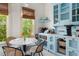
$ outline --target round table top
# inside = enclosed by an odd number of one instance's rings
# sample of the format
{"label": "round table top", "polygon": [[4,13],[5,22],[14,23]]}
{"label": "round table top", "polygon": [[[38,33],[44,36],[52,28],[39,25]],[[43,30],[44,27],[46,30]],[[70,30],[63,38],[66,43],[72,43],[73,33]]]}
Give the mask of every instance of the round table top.
{"label": "round table top", "polygon": [[25,45],[36,44],[34,43],[38,41],[34,38],[26,38],[25,40],[22,38],[16,38],[18,39],[14,39],[9,42],[11,45]]}

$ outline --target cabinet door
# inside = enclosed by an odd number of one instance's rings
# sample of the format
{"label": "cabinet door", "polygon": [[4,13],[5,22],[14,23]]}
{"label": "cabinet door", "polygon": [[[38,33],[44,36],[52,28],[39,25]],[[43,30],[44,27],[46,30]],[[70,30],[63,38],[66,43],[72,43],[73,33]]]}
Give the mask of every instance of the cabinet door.
{"label": "cabinet door", "polygon": [[72,40],[69,40],[69,47],[73,48],[78,49],[78,40],[76,38],[72,38]]}
{"label": "cabinet door", "polygon": [[43,48],[47,50],[48,50],[48,45],[49,45],[48,41],[45,41],[44,46]]}
{"label": "cabinet door", "polygon": [[72,3],[72,22],[76,22],[79,21],[79,3]]}
{"label": "cabinet door", "polygon": [[49,39],[50,42],[53,42],[54,38],[54,36],[50,36]]}
{"label": "cabinet door", "polygon": [[68,50],[69,56],[78,56],[79,55],[78,50],[79,52],[79,39],[77,38],[71,38],[73,39],[69,40],[69,46]]}
{"label": "cabinet door", "polygon": [[69,51],[69,56],[78,56],[78,51],[72,50],[73,51]]}
{"label": "cabinet door", "polygon": [[56,43],[55,40],[56,42],[55,35],[50,35],[48,38],[48,50],[51,52],[55,52]]}
{"label": "cabinet door", "polygon": [[49,44],[49,50],[52,52],[54,52],[54,45],[53,44]]}

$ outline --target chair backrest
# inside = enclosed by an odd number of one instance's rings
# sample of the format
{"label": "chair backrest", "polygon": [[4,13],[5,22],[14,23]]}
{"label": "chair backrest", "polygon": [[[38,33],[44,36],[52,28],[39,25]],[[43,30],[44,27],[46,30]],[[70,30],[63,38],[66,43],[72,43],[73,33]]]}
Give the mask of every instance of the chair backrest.
{"label": "chair backrest", "polygon": [[23,52],[22,51],[22,50],[16,48],[15,55],[16,56],[24,56]]}
{"label": "chair backrest", "polygon": [[4,55],[7,56],[22,56],[23,54],[23,53],[20,49],[12,47],[6,46],[1,47],[3,48]]}
{"label": "chair backrest", "polygon": [[7,46],[10,46],[9,42],[14,39],[15,39],[17,38],[11,36],[7,38],[6,41]]}
{"label": "chair backrest", "polygon": [[46,42],[44,41],[41,43],[40,43],[36,49],[35,53],[38,53],[43,51],[44,42]]}

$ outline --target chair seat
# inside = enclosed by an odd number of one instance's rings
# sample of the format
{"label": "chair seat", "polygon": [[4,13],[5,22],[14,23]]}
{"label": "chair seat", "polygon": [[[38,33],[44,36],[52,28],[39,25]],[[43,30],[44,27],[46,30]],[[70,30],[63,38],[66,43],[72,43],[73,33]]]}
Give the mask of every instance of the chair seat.
{"label": "chair seat", "polygon": [[35,46],[30,48],[30,52],[35,52],[35,51],[37,47],[38,46]]}

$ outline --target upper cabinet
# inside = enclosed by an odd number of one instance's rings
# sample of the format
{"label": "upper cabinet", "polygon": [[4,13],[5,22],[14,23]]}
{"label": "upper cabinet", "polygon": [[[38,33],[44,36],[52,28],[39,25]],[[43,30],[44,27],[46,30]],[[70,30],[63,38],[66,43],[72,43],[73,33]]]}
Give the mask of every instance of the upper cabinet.
{"label": "upper cabinet", "polygon": [[72,6],[72,22],[74,22],[79,21],[79,3],[73,3]]}
{"label": "upper cabinet", "polygon": [[55,5],[54,8],[54,23],[56,24],[58,21],[58,11],[59,13],[58,9],[58,5]]}
{"label": "upper cabinet", "polygon": [[73,24],[78,25],[79,23],[78,24],[79,19],[79,3],[62,3],[54,5],[54,25],[60,26],[61,25],[75,25]]}
{"label": "upper cabinet", "polygon": [[69,4],[67,3],[63,3],[61,4],[60,5],[60,20],[65,20],[69,19]]}

